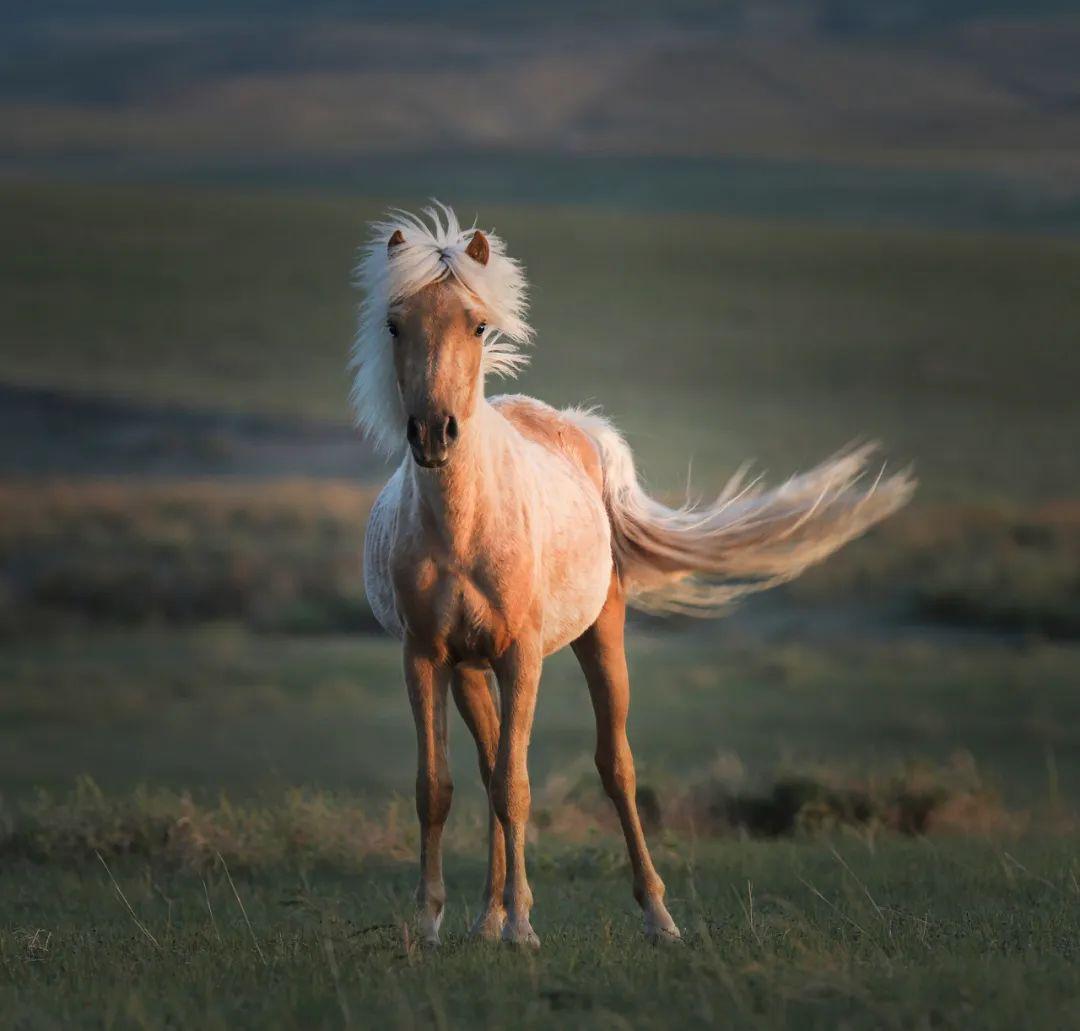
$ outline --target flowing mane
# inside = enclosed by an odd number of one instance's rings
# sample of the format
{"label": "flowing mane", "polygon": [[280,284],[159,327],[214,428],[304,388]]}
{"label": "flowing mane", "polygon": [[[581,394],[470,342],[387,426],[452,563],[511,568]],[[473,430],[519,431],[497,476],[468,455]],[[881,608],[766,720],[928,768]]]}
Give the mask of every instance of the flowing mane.
{"label": "flowing mane", "polygon": [[[357,334],[351,353],[350,367],[354,374],[351,397],[358,424],[379,450],[389,455],[401,449],[404,418],[395,379],[392,344],[385,325],[391,306],[433,283],[450,279],[466,298],[478,300],[485,308],[489,328],[484,340],[482,373],[512,376],[529,360],[518,348],[530,341],[534,332],[526,321],[527,289],[523,267],[505,253],[505,244],[495,233],[484,231],[491,251],[488,262],[482,266],[467,256],[466,249],[476,225],[463,230],[452,208],[437,202],[423,211],[429,222],[404,210],[391,212],[387,219],[371,224],[371,238],[364,248],[355,271],[356,282],[363,293]],[[387,242],[398,231],[405,241],[388,252]]]}

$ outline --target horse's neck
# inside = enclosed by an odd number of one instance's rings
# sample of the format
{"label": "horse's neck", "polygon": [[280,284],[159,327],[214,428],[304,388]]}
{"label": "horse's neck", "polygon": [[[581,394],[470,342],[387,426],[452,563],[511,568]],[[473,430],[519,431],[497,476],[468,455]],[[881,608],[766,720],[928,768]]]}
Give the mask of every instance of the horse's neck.
{"label": "horse's neck", "polygon": [[413,464],[411,470],[420,504],[448,542],[464,543],[474,539],[479,532],[497,519],[498,498],[502,494],[500,476],[505,470],[504,456],[518,432],[482,398],[470,425],[455,447],[450,463],[443,469],[435,472],[421,471]]}

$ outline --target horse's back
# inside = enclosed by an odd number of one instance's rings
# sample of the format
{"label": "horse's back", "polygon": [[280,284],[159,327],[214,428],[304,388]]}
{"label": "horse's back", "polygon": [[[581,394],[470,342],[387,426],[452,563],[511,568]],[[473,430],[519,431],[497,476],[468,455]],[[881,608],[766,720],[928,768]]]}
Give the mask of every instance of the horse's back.
{"label": "horse's back", "polygon": [[523,395],[500,395],[488,401],[524,436],[550,451],[562,455],[582,469],[601,494],[603,490],[603,472],[600,454],[595,442],[582,428],[567,418],[565,414],[539,400]]}

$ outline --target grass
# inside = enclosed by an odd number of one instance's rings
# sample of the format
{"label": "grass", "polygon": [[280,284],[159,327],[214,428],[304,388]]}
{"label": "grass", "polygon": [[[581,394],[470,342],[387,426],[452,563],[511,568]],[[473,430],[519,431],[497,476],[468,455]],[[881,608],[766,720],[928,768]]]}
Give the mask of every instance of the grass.
{"label": "grass", "polygon": [[791,585],[788,594],[807,605],[853,598],[883,602],[930,623],[1074,639],[1080,630],[1080,507],[1075,502],[1061,501],[1028,507],[1014,504],[916,506],[900,513],[866,539],[841,552]]}
{"label": "grass", "polygon": [[[537,341],[533,363],[519,387],[556,404],[599,401],[628,433],[648,477],[661,488],[679,488],[692,459],[695,483],[711,490],[750,456],[779,477],[862,436],[883,439],[894,461],[915,460],[925,497],[1024,500],[1067,496],[1080,477],[1077,454],[1061,444],[1080,428],[1070,385],[1076,378],[1080,242],[1062,239],[785,224],[700,216],[601,213],[584,209],[504,207],[482,209],[481,222],[496,225],[530,270]],[[379,202],[206,190],[6,183],[1,186],[9,245],[0,261],[0,379],[126,395],[150,401],[347,419],[345,362],[357,299],[347,280],[367,220],[384,208]]]}
{"label": "grass", "polygon": [[908,637],[761,644],[722,624],[676,632],[632,633],[633,733],[650,835],[686,944],[661,951],[643,944],[623,850],[591,766],[591,719],[580,675],[566,655],[547,664],[530,762],[535,786],[530,873],[543,949],[535,956],[467,943],[462,935],[482,884],[482,801],[470,748],[454,716],[452,762],[457,788],[448,836],[446,945],[437,954],[421,950],[410,933],[417,833],[408,792],[414,771],[413,737],[395,643],[377,638],[255,634],[238,627],[113,629],[10,640],[0,652],[0,863],[0,1024],[16,1027],[604,1026],[875,1027],[1057,1027],[1075,1021],[1080,896],[1074,809],[1080,782],[1075,646],[1047,641]]}
{"label": "grass", "polygon": [[[191,791],[203,801],[225,790],[238,801],[299,786],[353,792],[367,805],[411,790],[414,768],[414,730],[401,683],[399,647],[383,638],[258,636],[226,627],[195,630],[106,631],[7,643],[0,656],[0,779],[10,800],[41,788],[62,789],[87,773],[111,793],[137,784]],[[1068,803],[1080,796],[1080,720],[1075,689],[1080,659],[1073,645],[914,638],[763,642],[706,626],[676,634],[632,633],[630,653],[634,693],[631,729],[642,782],[666,800],[685,784],[717,778],[736,790],[757,793],[785,774],[825,768],[845,778],[887,774],[913,759],[949,764],[959,752],[970,755],[984,781],[1013,809],[1043,804],[1052,790]],[[582,782],[599,797],[592,761],[591,717],[581,675],[571,656],[559,654],[546,664],[530,761],[535,784],[560,796]],[[470,742],[454,717],[452,763],[463,808],[481,801]]]}
{"label": "grass", "polygon": [[641,940],[621,854],[610,841],[588,851],[540,845],[533,855],[534,922],[545,943],[537,956],[466,943],[461,932],[483,875],[476,855],[451,855],[447,870],[451,896],[443,950],[432,954],[419,949],[408,932],[414,874],[412,866],[389,858],[334,871],[285,864],[228,874],[221,863],[200,874],[140,860],[44,867],[22,861],[9,864],[0,891],[6,926],[0,933],[0,1015],[8,1026],[394,1026],[726,1026],[787,1027],[974,1026],[1000,1028],[1066,1026],[1076,1018],[1076,944],[1080,918],[1075,840],[1050,838],[1003,845],[990,841],[891,841],[872,848],[856,840],[702,843],[658,850],[671,904],[687,935],[684,947],[656,950]]}
{"label": "grass", "polygon": [[[446,947],[424,952],[410,934],[417,834],[408,792],[414,770],[413,735],[394,642],[368,637],[291,637],[230,628],[103,630],[9,641],[0,653],[0,864],[0,1024],[15,1027],[605,1026],[876,1027],[1048,1027],[1069,1025],[1078,1013],[1075,973],[1080,926],[1075,800],[1080,792],[1076,648],[1064,643],[908,638],[763,645],[718,627],[632,634],[633,733],[651,839],[686,941],[680,949],[649,949],[640,937],[624,854],[591,765],[591,719],[580,675],[566,655],[546,666],[531,759],[535,803],[529,867],[543,949],[536,957],[465,942],[463,933],[482,884],[482,798],[465,732],[454,716],[452,762],[458,787],[448,833]],[[905,820],[913,804],[930,815],[920,826]]]}
{"label": "grass", "polygon": [[0,636],[89,624],[191,624],[232,618],[264,630],[335,631],[375,628],[363,591],[360,554],[363,530],[375,491],[344,483],[302,481],[265,484],[197,482],[167,484],[56,481],[45,484],[0,484]]}
{"label": "grass", "polygon": [[[235,869],[252,870],[287,864],[309,869],[356,869],[374,860],[411,858],[417,847],[416,822],[401,798],[370,807],[348,793],[294,789],[238,804],[221,792],[213,802],[198,802],[190,793],[142,787],[128,794],[107,794],[85,775],[66,793],[41,792],[8,808],[0,835],[0,855],[7,861],[26,859],[41,863],[81,865],[91,858],[137,857],[169,867],[201,871],[225,861]],[[910,835],[973,833],[1013,837],[1025,831],[1075,831],[1075,823],[1058,798],[1027,812],[1006,809],[997,793],[985,785],[970,759],[956,758],[950,765],[911,764],[905,769],[857,783],[824,769],[784,776],[762,794],[731,786],[731,779],[712,771],[702,780],[671,785],[638,787],[638,802],[646,827],[656,840],[670,844],[714,837],[802,838],[848,830],[870,845],[895,833]],[[593,780],[555,775],[537,790],[532,829],[542,841],[591,846],[618,835],[619,827],[610,803],[595,788]],[[487,831],[482,808],[467,804],[449,827],[448,846],[468,855]]]}

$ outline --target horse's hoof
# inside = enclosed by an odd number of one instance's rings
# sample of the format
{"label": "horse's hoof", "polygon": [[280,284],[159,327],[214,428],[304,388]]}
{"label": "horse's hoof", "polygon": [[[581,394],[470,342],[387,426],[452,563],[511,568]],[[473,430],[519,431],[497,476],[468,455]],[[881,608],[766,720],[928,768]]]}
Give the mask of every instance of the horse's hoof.
{"label": "horse's hoof", "polygon": [[502,929],[501,940],[505,943],[527,949],[536,950],[540,949],[540,940],[531,927],[528,919],[516,921],[508,920]]}
{"label": "horse's hoof", "polygon": [[681,944],[682,940],[681,932],[674,925],[671,929],[653,928],[647,928],[645,934],[646,940],[652,945]]}
{"label": "horse's hoof", "polygon": [[442,909],[436,915],[429,912],[420,912],[417,917],[417,936],[421,945],[426,948],[437,948],[442,945],[439,933],[442,920]]}
{"label": "horse's hoof", "polygon": [[497,941],[501,938],[506,920],[506,914],[504,909],[490,908],[481,913],[470,928],[470,937],[476,940],[489,941]]}
{"label": "horse's hoof", "polygon": [[645,918],[645,938],[652,944],[665,944],[681,942],[681,933],[671,917],[663,907],[656,913],[648,913]]}

